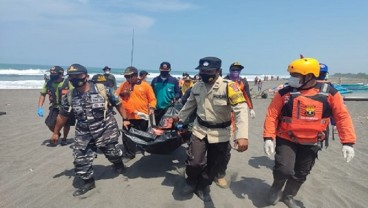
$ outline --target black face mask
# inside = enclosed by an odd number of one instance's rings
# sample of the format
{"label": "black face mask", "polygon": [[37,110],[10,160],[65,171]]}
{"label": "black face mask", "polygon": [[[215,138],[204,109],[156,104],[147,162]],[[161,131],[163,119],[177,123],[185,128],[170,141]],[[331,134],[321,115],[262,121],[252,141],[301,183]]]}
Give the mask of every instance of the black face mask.
{"label": "black face mask", "polygon": [[169,71],[161,71],[160,74],[160,76],[165,78],[169,75]]}
{"label": "black face mask", "polygon": [[86,78],[73,78],[69,80],[75,88],[78,88],[84,86],[86,84],[87,80]]}
{"label": "black face mask", "polygon": [[213,81],[216,77],[216,74],[212,75],[204,74],[199,73],[199,75],[204,83],[209,83]]}
{"label": "black face mask", "polygon": [[57,80],[59,77],[59,75],[50,75],[50,80]]}

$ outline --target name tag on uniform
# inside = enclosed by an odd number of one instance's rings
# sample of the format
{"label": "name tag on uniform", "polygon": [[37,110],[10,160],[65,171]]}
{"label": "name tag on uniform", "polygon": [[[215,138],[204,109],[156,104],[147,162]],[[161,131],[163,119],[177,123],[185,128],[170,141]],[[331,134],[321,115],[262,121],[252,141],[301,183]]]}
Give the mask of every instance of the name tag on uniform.
{"label": "name tag on uniform", "polygon": [[214,94],[213,97],[214,98],[216,99],[220,99],[227,100],[227,95]]}
{"label": "name tag on uniform", "polygon": [[91,97],[91,102],[94,103],[101,103],[102,102],[103,103],[104,102],[104,98],[96,94],[92,94]]}
{"label": "name tag on uniform", "polygon": [[104,103],[93,103],[92,106],[93,109],[98,108],[104,108]]}

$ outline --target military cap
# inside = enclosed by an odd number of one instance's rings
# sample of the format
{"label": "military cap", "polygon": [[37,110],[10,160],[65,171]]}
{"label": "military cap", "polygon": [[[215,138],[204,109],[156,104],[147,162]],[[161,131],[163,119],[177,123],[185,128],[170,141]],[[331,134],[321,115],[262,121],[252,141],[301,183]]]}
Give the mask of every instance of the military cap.
{"label": "military cap", "polygon": [[170,71],[171,69],[171,64],[168,62],[162,62],[160,65],[160,71]]}
{"label": "military cap", "polygon": [[233,63],[232,63],[229,69],[232,71],[240,71],[245,67],[243,66],[238,62],[235,62]]}
{"label": "military cap", "polygon": [[150,75],[147,71],[143,70],[139,72],[139,75],[142,76],[146,75]]}
{"label": "military cap", "polygon": [[216,57],[206,57],[199,60],[199,66],[195,68],[198,69],[206,69],[204,70],[209,69],[207,70],[212,69],[220,69],[221,67],[221,59],[220,59]]}
{"label": "military cap", "polygon": [[133,67],[134,66],[130,66],[126,68],[123,74],[124,75],[131,75],[136,73],[137,75],[138,73],[138,72],[137,68]]}
{"label": "military cap", "polygon": [[58,66],[53,66],[48,70],[50,71],[50,75],[63,75],[64,73],[64,69],[62,67]]}
{"label": "military cap", "polygon": [[68,75],[76,74],[80,74],[84,73],[86,74],[88,73],[87,69],[83,66],[79,64],[72,64],[72,65],[68,67],[67,72]]}
{"label": "military cap", "polygon": [[103,71],[110,70],[111,72],[111,68],[107,66],[106,66],[102,69]]}

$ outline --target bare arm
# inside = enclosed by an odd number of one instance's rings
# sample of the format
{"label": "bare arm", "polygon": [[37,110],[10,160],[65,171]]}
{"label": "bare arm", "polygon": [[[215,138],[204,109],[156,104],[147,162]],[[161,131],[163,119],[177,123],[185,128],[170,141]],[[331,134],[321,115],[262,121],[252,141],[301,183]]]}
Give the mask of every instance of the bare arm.
{"label": "bare arm", "polygon": [[122,126],[126,128],[128,128],[128,127],[130,124],[129,120],[127,120],[127,116],[126,111],[121,102],[119,105],[115,106],[115,107],[121,116],[123,120],[123,122]]}
{"label": "bare arm", "polygon": [[59,137],[59,133],[61,129],[66,123],[68,119],[69,118],[60,114],[57,117],[55,127],[53,133],[53,134],[50,140],[51,140],[52,143],[56,144],[57,140],[58,142]]}
{"label": "bare arm", "polygon": [[38,107],[42,107],[44,103],[45,99],[45,95],[43,95],[41,94],[39,98],[38,105]]}

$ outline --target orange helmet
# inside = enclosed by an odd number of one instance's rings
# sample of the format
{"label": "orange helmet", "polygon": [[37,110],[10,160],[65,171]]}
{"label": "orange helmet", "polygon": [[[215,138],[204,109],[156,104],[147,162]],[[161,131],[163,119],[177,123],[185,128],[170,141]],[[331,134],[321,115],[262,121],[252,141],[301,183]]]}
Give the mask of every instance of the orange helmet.
{"label": "orange helmet", "polygon": [[312,58],[301,58],[291,62],[288,66],[288,67],[287,71],[290,73],[298,73],[304,75],[306,75],[310,73],[314,75],[316,77],[318,77],[320,72],[320,67],[319,63],[316,59]]}

